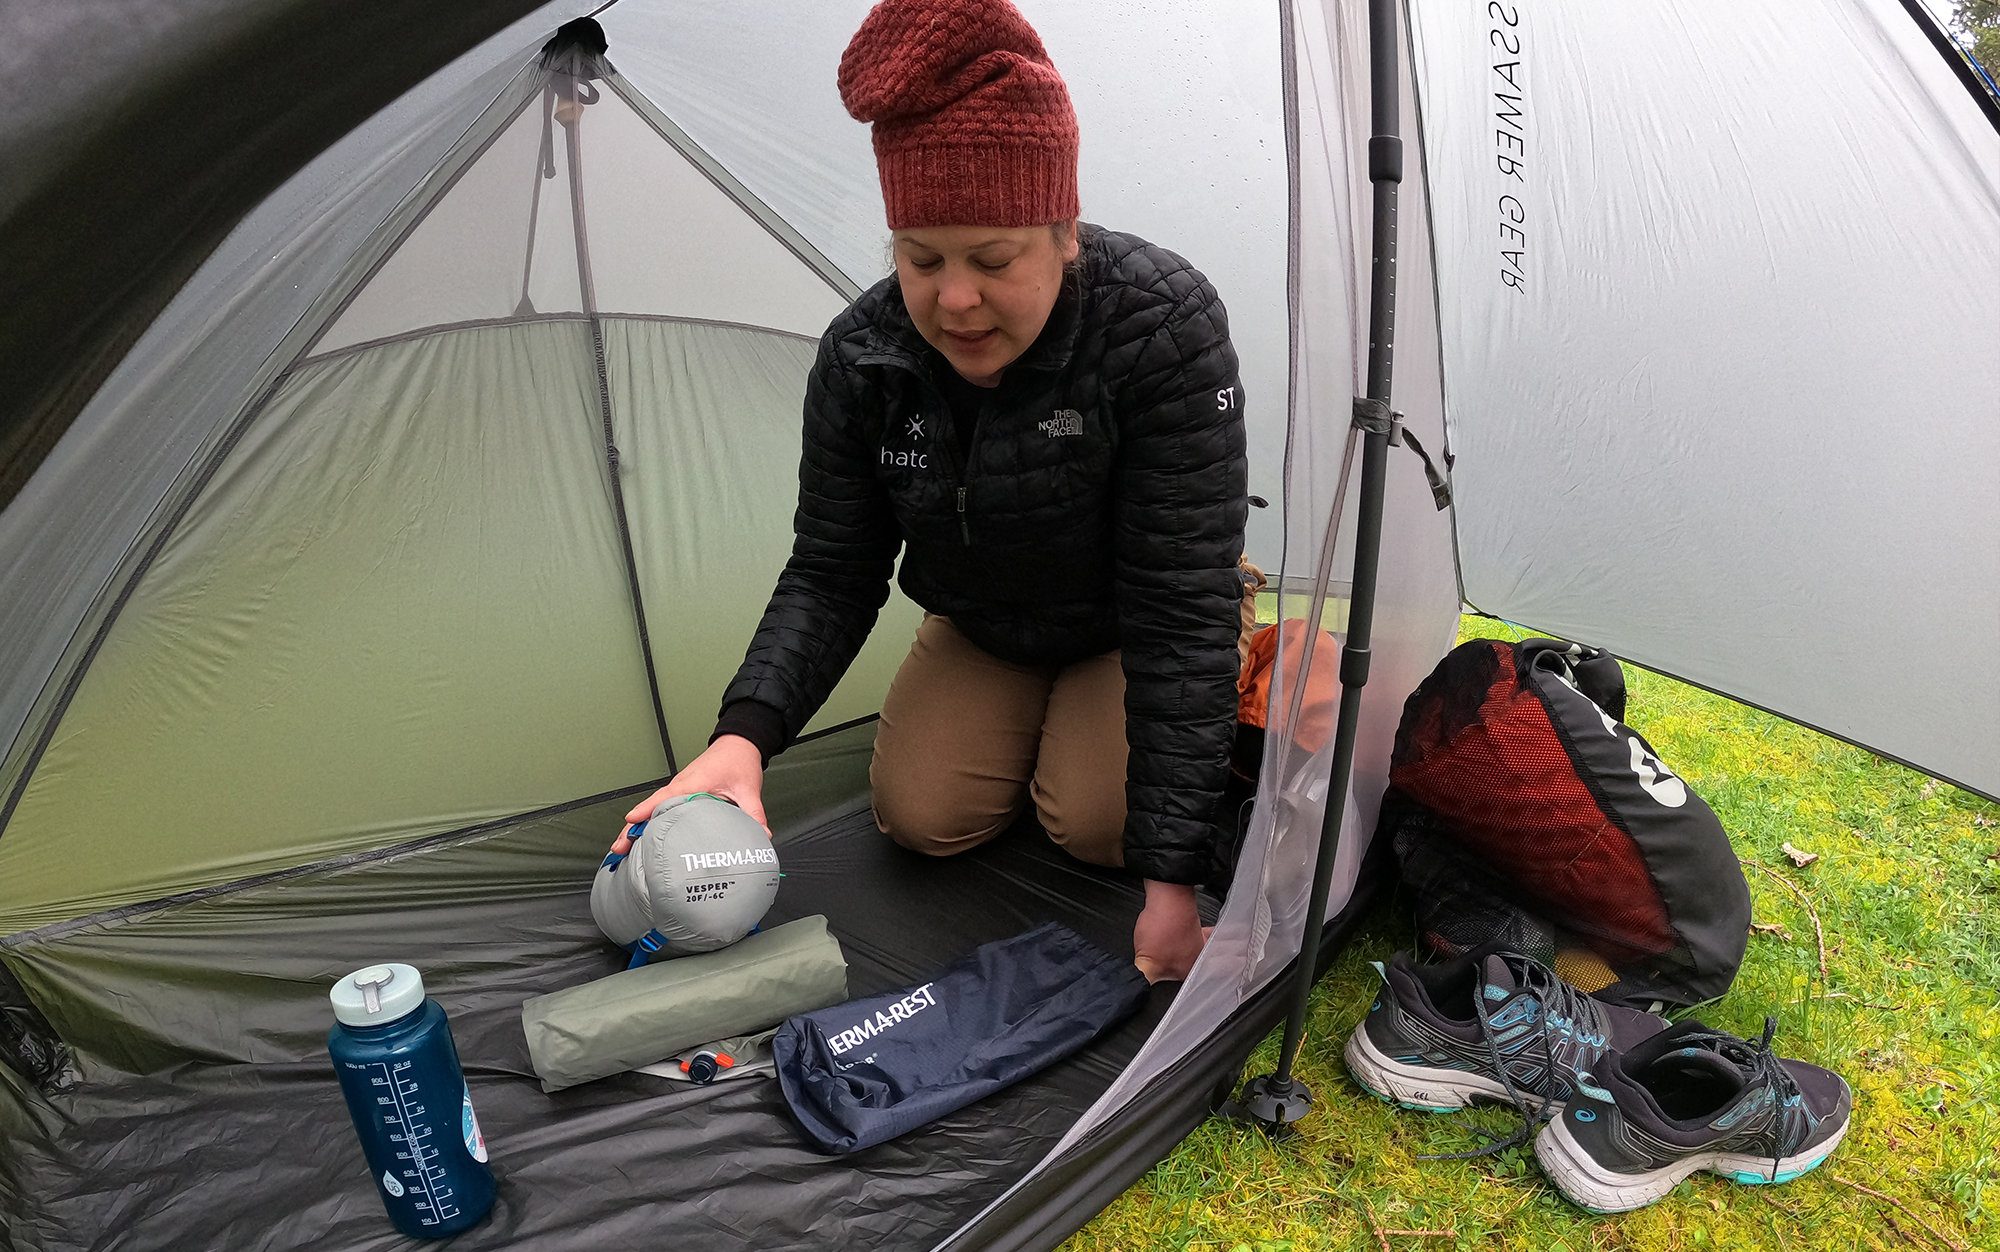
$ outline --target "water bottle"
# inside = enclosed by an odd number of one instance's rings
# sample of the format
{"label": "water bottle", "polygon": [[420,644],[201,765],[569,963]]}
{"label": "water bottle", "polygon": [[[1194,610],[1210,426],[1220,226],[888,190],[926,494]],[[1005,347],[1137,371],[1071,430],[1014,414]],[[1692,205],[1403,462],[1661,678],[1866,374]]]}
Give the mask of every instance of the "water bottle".
{"label": "water bottle", "polygon": [[492,1205],[496,1186],[444,1010],[426,996],[420,973],[409,964],[391,963],[367,967],[339,979],[330,996],[337,1023],[329,1032],[328,1047],[371,1172],[391,1221],[406,1235],[439,1239],[456,1234],[481,1221]]}

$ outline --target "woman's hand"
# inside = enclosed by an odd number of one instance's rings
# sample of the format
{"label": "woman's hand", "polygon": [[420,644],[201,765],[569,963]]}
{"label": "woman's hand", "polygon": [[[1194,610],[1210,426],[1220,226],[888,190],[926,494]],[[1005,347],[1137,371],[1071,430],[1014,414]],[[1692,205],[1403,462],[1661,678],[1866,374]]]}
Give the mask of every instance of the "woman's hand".
{"label": "woman's hand", "polygon": [[631,809],[626,816],[627,827],[612,845],[614,855],[630,852],[630,825],[648,820],[657,806],[668,798],[705,792],[731,801],[770,831],[760,796],[764,769],[760,750],[746,738],[736,735],[722,735],[664,786]]}
{"label": "woman's hand", "polygon": [[1185,980],[1212,930],[1201,925],[1194,887],[1148,880],[1145,884],[1147,899],[1134,927],[1134,963],[1150,982]]}

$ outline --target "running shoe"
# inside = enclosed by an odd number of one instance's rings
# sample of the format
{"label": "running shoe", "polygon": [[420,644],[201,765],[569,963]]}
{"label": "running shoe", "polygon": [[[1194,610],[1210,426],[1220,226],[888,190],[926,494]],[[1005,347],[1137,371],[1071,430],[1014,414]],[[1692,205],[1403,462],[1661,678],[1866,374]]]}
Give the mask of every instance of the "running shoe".
{"label": "running shoe", "polygon": [[1572,1096],[1577,1072],[1599,1068],[1608,1050],[1632,1047],[1667,1027],[1659,1016],[1592,1000],[1533,958],[1511,952],[1475,952],[1441,965],[1419,966],[1408,953],[1398,952],[1381,971],[1385,985],[1344,1049],[1345,1063],[1359,1084],[1377,1097],[1410,1109],[1448,1112],[1481,1100],[1513,1103],[1530,1121],[1557,1114]]}
{"label": "running shoe", "polygon": [[1689,1020],[1580,1075],[1576,1099],[1536,1138],[1535,1151],[1547,1175],[1573,1202],[1597,1212],[1623,1212],[1658,1201],[1693,1172],[1704,1169],[1743,1184],[1786,1183],[1817,1166],[1832,1153],[1849,1127],[1852,1091],[1839,1075],[1818,1066],[1775,1056],[1770,1046],[1776,1020],[1768,1018],[1762,1040],[1754,1044]]}

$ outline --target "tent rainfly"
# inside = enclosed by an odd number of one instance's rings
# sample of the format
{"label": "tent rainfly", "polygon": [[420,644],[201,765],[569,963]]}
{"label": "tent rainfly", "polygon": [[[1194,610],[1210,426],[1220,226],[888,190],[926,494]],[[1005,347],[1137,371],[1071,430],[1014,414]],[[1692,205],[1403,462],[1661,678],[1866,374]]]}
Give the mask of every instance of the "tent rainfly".
{"label": "tent rainfly", "polygon": [[[1251,556],[1280,573],[1277,609],[1358,645],[1367,600],[1347,578],[1372,509],[1353,402],[1390,375],[1369,317],[1397,301],[1392,406],[1452,471],[1453,508],[1440,512],[1413,457],[1383,465],[1370,680],[1357,694],[1351,787],[1282,689],[1238,873],[1194,974],[1084,1052],[922,1131],[841,1159],[808,1151],[770,1082],[680,1090],[635,1074],[545,1096],[528,1071],[519,1002],[615,967],[589,918],[585,887],[622,810],[699,747],[787,550],[803,378],[825,322],[884,268],[868,136],[839,110],[831,70],[867,2],[623,0],[549,41],[591,3],[145,1],[0,16],[0,54],[39,83],[0,117],[0,895],[0,1228],[22,1248],[392,1247],[324,1054],[327,986],[377,959],[410,959],[450,1013],[501,1181],[499,1204],[463,1247],[1053,1248],[1209,1114],[1287,1004],[1286,974],[1340,942],[1378,881],[1369,840],[1401,701],[1449,645],[1461,603],[1574,638],[1793,717],[1992,797],[2000,786],[2000,103],[1917,0],[1812,3],[1377,0],[1394,108],[1370,119],[1370,6],[1350,0],[1121,8],[1025,2],[1078,100],[1088,215],[1189,255],[1225,293],[1244,363],[1255,491],[1279,503],[1252,520]],[[977,943],[1057,919],[1109,948],[1126,943],[1137,885],[1017,837],[938,863],[894,852],[865,813],[871,720],[918,612],[899,598],[802,742],[773,762],[767,796],[788,874],[772,920],[826,913],[862,995],[915,981]],[[1370,138],[1379,123],[1404,136],[1395,238],[1375,237]],[[1331,920],[1307,926],[1316,863]]]}

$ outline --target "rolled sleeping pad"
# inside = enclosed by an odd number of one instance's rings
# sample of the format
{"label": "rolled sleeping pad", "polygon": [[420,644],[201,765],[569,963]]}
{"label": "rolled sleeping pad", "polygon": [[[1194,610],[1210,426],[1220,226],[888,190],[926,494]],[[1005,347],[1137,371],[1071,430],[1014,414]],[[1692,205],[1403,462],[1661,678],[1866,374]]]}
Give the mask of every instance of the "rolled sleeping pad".
{"label": "rolled sleeping pad", "polygon": [[842,1002],[847,998],[846,962],[823,917],[814,915],[752,935],[724,950],[663,961],[527,1000],[522,1004],[522,1021],[532,1062],[547,1092],[657,1063],[699,1044],[772,1028],[788,1017]]}
{"label": "rolled sleeping pad", "polygon": [[607,855],[591,886],[591,912],[608,939],[631,952],[635,968],[658,955],[675,956],[713,951],[740,940],[757,926],[775,899],[780,877],[779,861],[769,835],[757,821],[730,802],[705,794],[672,797],[655,808],[650,819],[633,828],[629,853]]}

